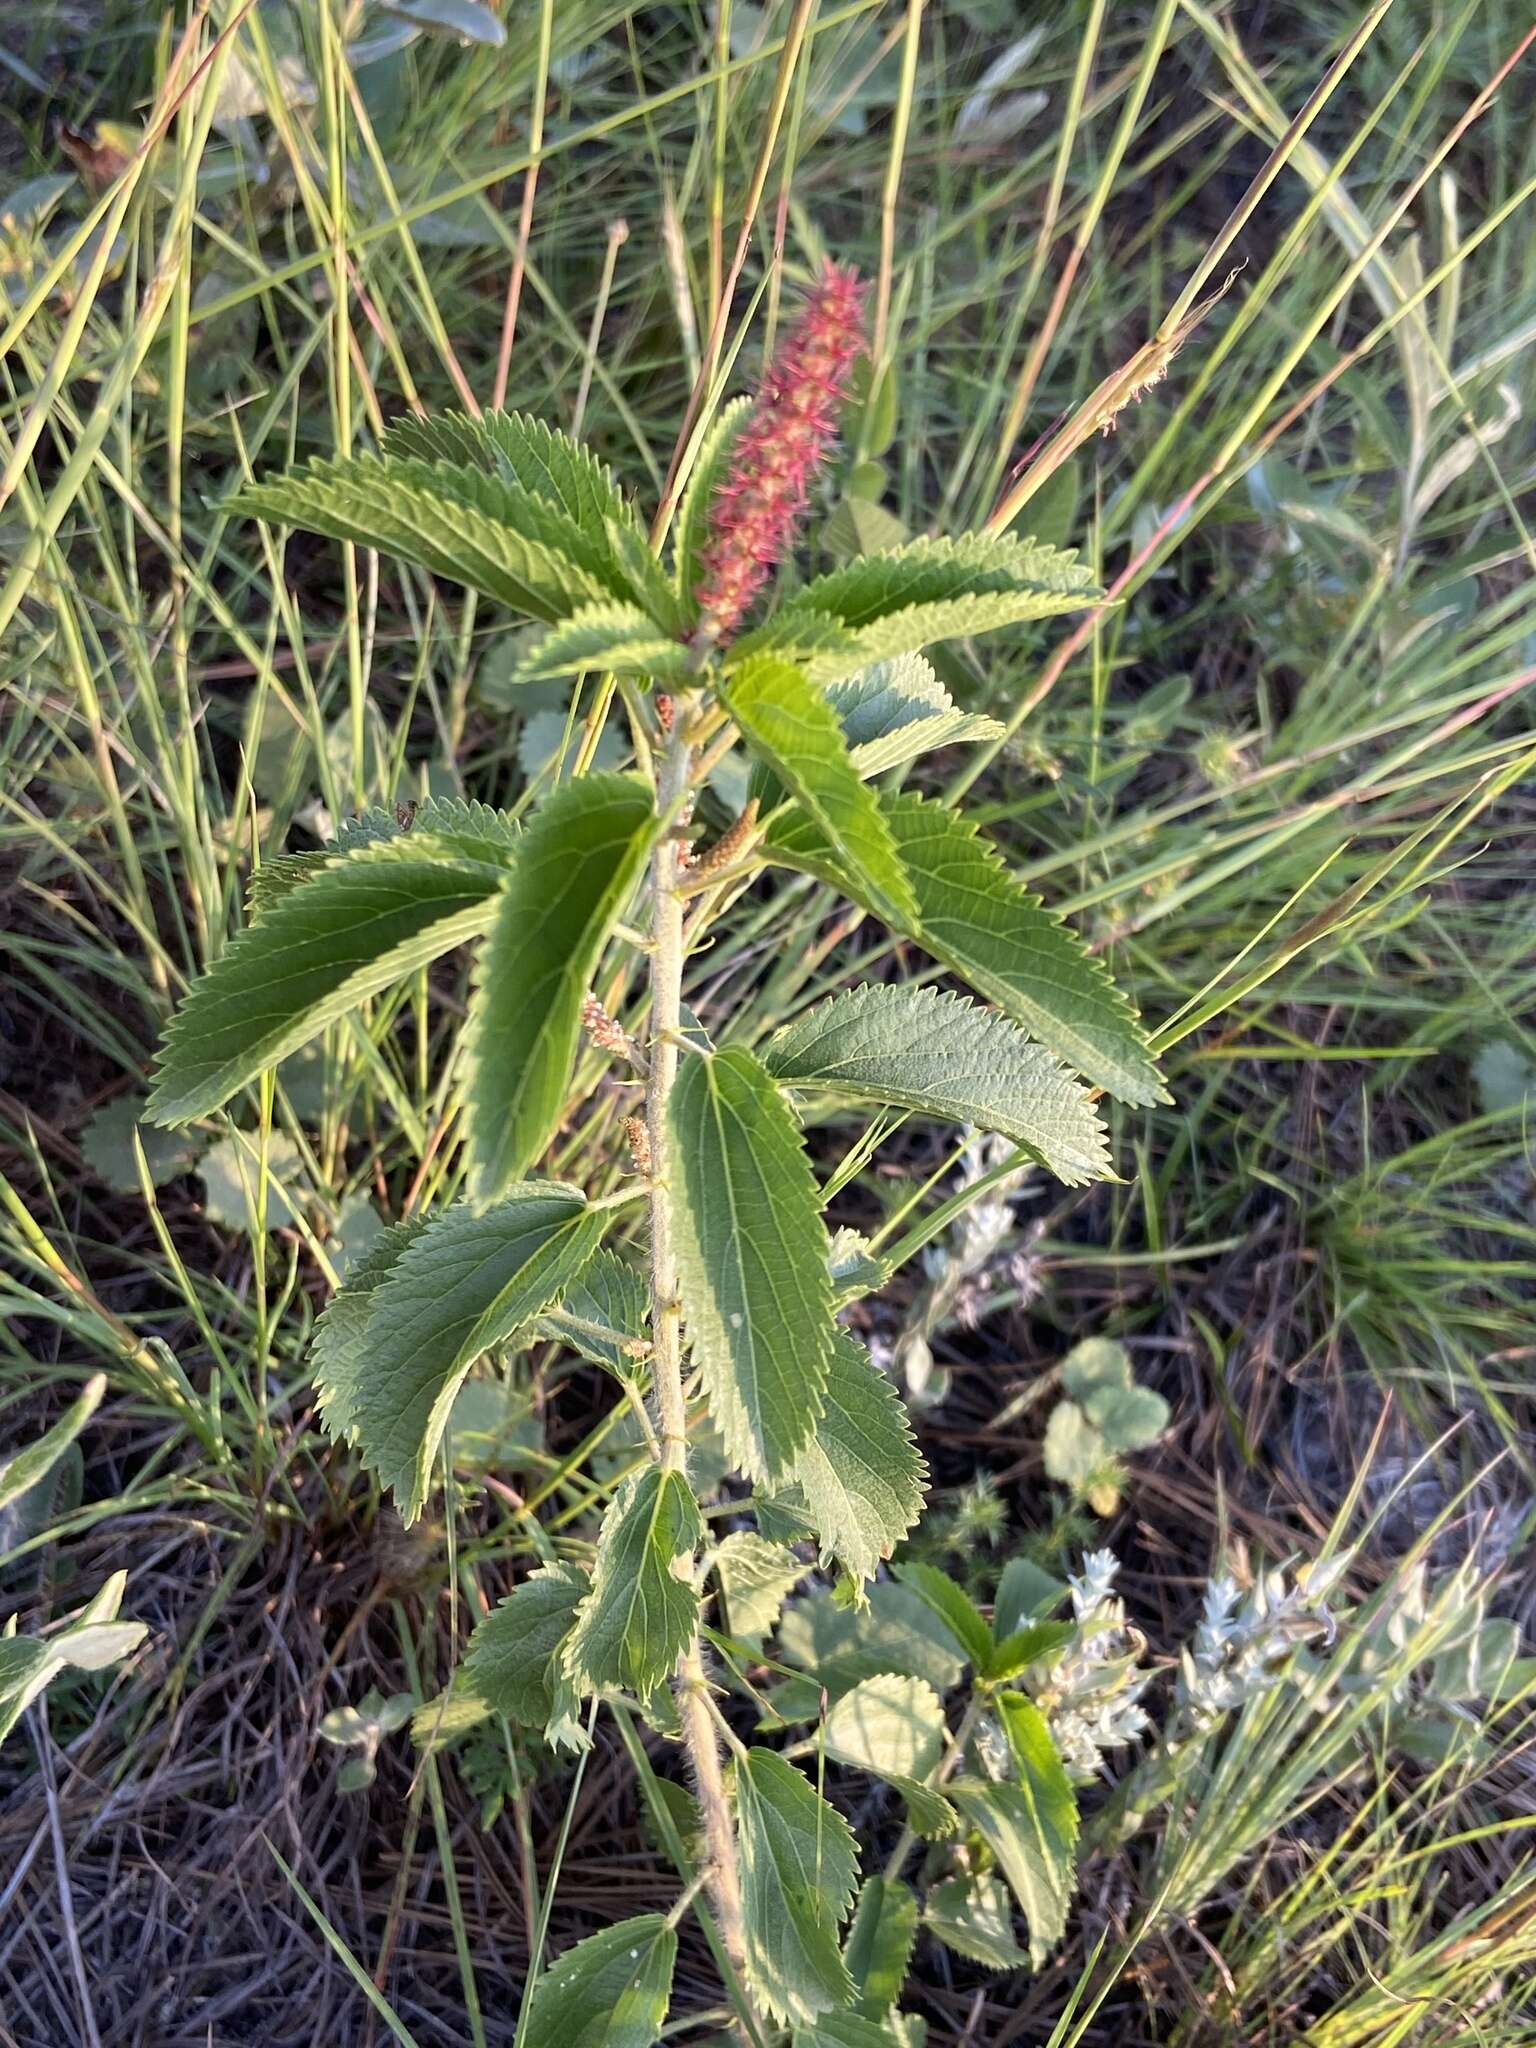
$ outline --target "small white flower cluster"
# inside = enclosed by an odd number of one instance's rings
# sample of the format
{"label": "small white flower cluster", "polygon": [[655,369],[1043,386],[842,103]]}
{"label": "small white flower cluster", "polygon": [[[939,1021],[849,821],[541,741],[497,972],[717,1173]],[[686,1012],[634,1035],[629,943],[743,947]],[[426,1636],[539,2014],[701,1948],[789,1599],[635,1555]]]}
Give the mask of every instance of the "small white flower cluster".
{"label": "small white flower cluster", "polygon": [[1086,1553],[1080,1574],[1067,1579],[1078,1633],[1063,1654],[1049,1667],[1035,1694],[1068,1770],[1083,1780],[1096,1776],[1102,1752],[1138,1740],[1151,1724],[1139,1701],[1153,1674],[1141,1664],[1146,1638],[1127,1624],[1123,1601],[1113,1592],[1120,1561],[1107,1549]]}
{"label": "small white flower cluster", "polygon": [[1246,1598],[1230,1573],[1214,1578],[1207,1588],[1202,1619],[1192,1643],[1183,1650],[1168,1735],[1170,1742],[1207,1731],[1226,1715],[1281,1681],[1290,1655],[1298,1644],[1321,1634],[1331,1642],[1336,1627],[1325,1603],[1349,1566],[1353,1551],[1343,1551],[1328,1559],[1301,1567],[1288,1579],[1284,1566],[1261,1571]]}
{"label": "small white flower cluster", "polygon": [[[1331,1641],[1336,1627],[1326,1603],[1348,1568],[1352,1552],[1288,1573],[1285,1567],[1263,1570],[1245,1596],[1233,1575],[1223,1574],[1209,1583],[1196,1636],[1181,1652],[1178,1677],[1161,1739],[1164,1756],[1211,1730],[1221,1719],[1280,1682],[1296,1646],[1320,1635]],[[1146,1638],[1126,1621],[1124,1605],[1114,1589],[1120,1561],[1107,1549],[1085,1554],[1079,1574],[1068,1579],[1077,1634],[1031,1686],[1068,1771],[1083,1782],[1097,1775],[1104,1752],[1138,1741],[1153,1725],[1140,1701],[1154,1674],[1143,1662]],[[988,1768],[985,1729],[978,1732],[977,1757]]]}

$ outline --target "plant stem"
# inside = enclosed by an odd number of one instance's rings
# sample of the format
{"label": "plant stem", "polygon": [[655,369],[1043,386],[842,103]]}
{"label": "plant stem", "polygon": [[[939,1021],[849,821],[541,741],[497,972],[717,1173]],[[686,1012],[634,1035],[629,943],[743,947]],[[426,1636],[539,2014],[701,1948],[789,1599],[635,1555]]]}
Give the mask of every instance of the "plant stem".
{"label": "plant stem", "polygon": [[[690,705],[677,700],[673,730],[662,753],[657,794],[664,827],[652,853],[651,1037],[646,1107],[651,1163],[650,1216],[651,1248],[652,1375],[657,1417],[658,1457],[662,1468],[687,1476],[687,1448],[679,1289],[666,1170],[668,1104],[678,1065],[684,944],[683,868],[674,827],[686,798],[692,759],[689,735]],[[707,1681],[696,1631],[678,1663],[673,1685],[683,1736],[695,1782],[705,1835],[710,1895],[725,1948],[739,1972],[744,1964],[743,1916],[735,1835],[724,1783],[720,1750],[707,1696]]]}

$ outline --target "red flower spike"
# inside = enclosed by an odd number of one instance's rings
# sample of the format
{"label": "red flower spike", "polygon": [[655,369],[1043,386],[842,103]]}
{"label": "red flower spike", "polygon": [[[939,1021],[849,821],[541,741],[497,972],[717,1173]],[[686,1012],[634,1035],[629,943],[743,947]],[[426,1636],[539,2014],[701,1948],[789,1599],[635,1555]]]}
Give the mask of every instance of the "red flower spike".
{"label": "red flower spike", "polygon": [[854,271],[827,263],[782,347],[766,369],[756,403],[735,443],[730,470],[715,496],[709,538],[701,554],[703,573],[695,593],[701,612],[694,643],[705,647],[731,639],[762,584],[793,544],[812,482],[836,442],[836,415],[853,365],[862,350],[865,288]]}

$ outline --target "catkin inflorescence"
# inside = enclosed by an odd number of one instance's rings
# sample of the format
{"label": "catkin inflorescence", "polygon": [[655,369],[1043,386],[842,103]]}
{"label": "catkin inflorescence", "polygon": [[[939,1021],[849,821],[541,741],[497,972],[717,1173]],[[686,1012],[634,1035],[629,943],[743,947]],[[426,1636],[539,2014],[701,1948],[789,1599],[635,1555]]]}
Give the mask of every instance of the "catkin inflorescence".
{"label": "catkin inflorescence", "polygon": [[758,399],[735,443],[729,470],[715,497],[708,540],[701,557],[703,571],[695,593],[700,609],[694,644],[705,648],[731,639],[758,591],[792,544],[814,479],[836,440],[837,413],[853,365],[862,350],[865,288],[854,271],[826,262],[785,342],[766,369]]}

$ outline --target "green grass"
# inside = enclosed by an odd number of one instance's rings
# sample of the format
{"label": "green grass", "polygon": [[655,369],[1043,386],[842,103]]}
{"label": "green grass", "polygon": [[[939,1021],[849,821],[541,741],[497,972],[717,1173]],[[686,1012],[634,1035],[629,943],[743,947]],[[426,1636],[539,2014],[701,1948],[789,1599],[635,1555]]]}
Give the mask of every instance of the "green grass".
{"label": "green grass", "polygon": [[[404,1537],[313,1422],[306,1335],[359,1232],[458,1187],[457,1086],[441,1050],[461,994],[450,969],[356,1019],[197,1139],[203,1178],[96,1122],[141,1097],[148,1054],[174,1002],[239,922],[248,871],[362,805],[448,790],[518,807],[620,735],[601,685],[514,699],[506,637],[489,607],[372,559],[229,519],[234,488],[295,456],[363,446],[397,411],[492,399],[511,277],[522,268],[506,400],[583,431],[653,509],[750,192],[761,185],[760,230],[715,348],[743,385],[795,279],[822,248],[863,264],[885,309],[885,385],[852,419],[826,540],[847,545],[850,481],[911,532],[985,524],[1025,450],[1044,445],[1017,527],[1085,547],[1118,602],[1077,631],[1020,629],[949,656],[946,681],[1009,737],[944,764],[1018,870],[1100,942],[1166,1048],[1173,1109],[1116,1116],[1117,1187],[1020,1204],[1028,1272],[998,1270],[933,1341],[951,1392],[924,1425],[942,1486],[999,1472],[1014,1544],[1050,1537],[1035,1419],[991,1431],[996,1413],[1083,1334],[1118,1334],[1177,1411],[1170,1443],[1138,1464],[1114,1538],[1161,1651],[1226,1543],[1303,1550],[1414,1467],[1491,1569],[1502,1612],[1528,1606],[1533,1250],[1528,1112],[1486,1103],[1474,1067],[1491,1042],[1534,1055],[1529,884],[1536,621],[1532,49],[1465,129],[1458,126],[1528,33],[1518,6],[1289,7],[1229,25],[1191,1],[1053,14],[1015,77],[963,112],[1020,23],[994,3],[737,8],[723,48],[701,9],[512,9],[502,50],[424,39],[351,73],[337,8],[247,10],[201,68],[139,7],[9,24],[0,196],[61,168],[52,118],[146,122],[161,139],[99,194],[57,178],[42,227],[6,217],[0,432],[0,847],[5,869],[3,1435],[25,1436],[96,1368],[112,1383],[83,1477],[4,1567],[25,1627],[78,1605],[60,1582],[134,1560],[158,1649],[129,1682],[60,1700],[52,1728],[96,1788],[126,1787],[189,1868],[206,1852],[175,1774],[210,1764],[231,1807],[242,1759],[300,1895],[260,1868],[282,1922],[269,2025],[317,1964],[307,1899],[420,2040],[509,2040],[495,1949],[513,1860],[537,1863],[558,1939],[635,1893],[621,1855],[575,1878],[616,1781],[603,1751],[588,1788],[517,1765],[491,1865],[454,1762],[299,1841],[281,1815],[324,1808],[316,1722],[345,1695],[440,1683],[508,1548],[589,1556],[595,1509],[624,1469],[606,1425],[551,1353],[516,1366],[534,1418],[497,1486],[462,1474],[464,1520]],[[1111,1867],[1130,1904],[1086,1921],[1062,1966],[1027,1989],[925,1978],[931,2038],[1501,2042],[1533,2038],[1520,1703],[1488,1711],[1483,1750],[1413,1773],[1368,1737],[1324,1757],[1266,1708],[1219,1766],[1239,1785],[1249,1742],[1277,1758],[1268,1805],[1209,1794]],[[794,882],[795,947],[762,897],[743,897],[691,993],[746,1004],[749,1032],[884,962],[885,944]],[[924,1282],[916,1254],[954,1227],[952,1156],[904,1126],[848,1161],[838,1210],[907,1254],[872,1329],[894,1343]],[[600,1194],[623,1172],[620,1104],[593,1057],[579,1071],[558,1165]],[[1243,266],[1109,431],[1050,441],[1110,376]],[[75,1880],[104,2015],[131,2007],[90,1904],[106,1885],[100,1840]],[[0,1922],[2,1965],[32,2001],[45,1970]],[[1383,1513],[1365,1583],[1390,1575],[1408,1539]],[[30,1815],[32,1751],[5,1753],[5,1797]],[[363,2000],[336,1994],[334,2039],[367,2040]],[[543,131],[526,250],[519,235],[536,101]],[[1330,78],[1303,138],[1286,126]]]}

